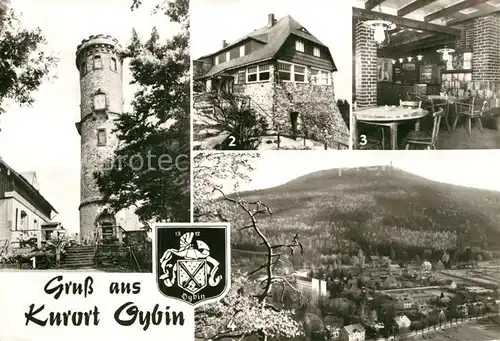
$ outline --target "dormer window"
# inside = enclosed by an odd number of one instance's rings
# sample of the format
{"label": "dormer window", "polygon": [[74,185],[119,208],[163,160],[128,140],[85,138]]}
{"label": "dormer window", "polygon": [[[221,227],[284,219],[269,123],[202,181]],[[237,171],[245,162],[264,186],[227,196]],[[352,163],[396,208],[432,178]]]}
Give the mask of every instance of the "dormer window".
{"label": "dormer window", "polygon": [[321,53],[319,48],[318,47],[314,47],[313,50],[313,55],[317,57],[321,57]]}
{"label": "dormer window", "polygon": [[97,146],[106,146],[107,142],[107,138],[106,129],[105,129],[102,128],[97,130]]}
{"label": "dormer window", "polygon": [[226,52],[226,63],[228,60],[229,62],[231,58],[230,57],[230,51]]}
{"label": "dormer window", "polygon": [[295,43],[295,47],[296,51],[303,52],[305,51],[305,46],[303,41],[299,40],[298,39]]}
{"label": "dormer window", "polygon": [[93,98],[93,102],[94,110],[105,110],[106,108],[106,95],[102,93],[97,93],[99,94],[95,94]]}
{"label": "dormer window", "polygon": [[245,55],[245,45],[241,46],[240,45],[239,52],[239,56],[242,57]]}
{"label": "dormer window", "polygon": [[113,71],[117,71],[117,62],[116,58],[112,57],[111,60],[110,69]]}
{"label": "dormer window", "polygon": [[97,69],[101,69],[103,68],[103,64],[101,56],[97,55],[93,57],[93,66],[94,70]]}
{"label": "dormer window", "polygon": [[219,56],[216,56],[215,59],[215,65],[218,65],[219,63]]}

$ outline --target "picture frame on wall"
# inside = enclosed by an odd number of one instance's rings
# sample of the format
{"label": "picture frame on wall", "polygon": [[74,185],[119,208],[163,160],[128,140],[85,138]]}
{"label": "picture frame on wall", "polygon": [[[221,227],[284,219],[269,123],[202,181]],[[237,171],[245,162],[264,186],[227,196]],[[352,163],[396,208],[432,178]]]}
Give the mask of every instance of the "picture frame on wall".
{"label": "picture frame on wall", "polygon": [[381,82],[392,82],[393,78],[393,68],[392,59],[386,58],[378,58],[377,63],[378,61],[378,81]]}

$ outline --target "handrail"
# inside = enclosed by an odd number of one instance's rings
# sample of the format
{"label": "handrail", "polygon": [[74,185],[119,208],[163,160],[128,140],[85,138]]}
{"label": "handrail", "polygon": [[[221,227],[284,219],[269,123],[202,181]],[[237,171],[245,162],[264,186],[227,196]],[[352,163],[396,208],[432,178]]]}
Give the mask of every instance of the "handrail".
{"label": "handrail", "polygon": [[[275,133],[277,134],[265,134],[257,136],[259,137],[278,137],[278,142],[280,137],[297,138],[301,138],[308,139],[312,141],[324,144],[326,147],[327,143],[326,141],[322,141],[316,140],[305,134],[301,135],[291,135],[279,133]],[[332,142],[336,143],[339,150],[341,145],[342,146],[349,149],[349,145],[345,143],[338,141],[334,141]]]}
{"label": "handrail", "polygon": [[136,257],[135,252],[134,252],[132,247],[129,247],[129,251],[135,262],[140,273],[141,271],[142,273],[142,270]]}
{"label": "handrail", "polygon": [[0,246],[0,256],[4,255],[2,254],[7,254],[8,252],[8,248],[10,244],[8,239],[6,239],[5,241],[4,239],[4,244],[1,248]]}

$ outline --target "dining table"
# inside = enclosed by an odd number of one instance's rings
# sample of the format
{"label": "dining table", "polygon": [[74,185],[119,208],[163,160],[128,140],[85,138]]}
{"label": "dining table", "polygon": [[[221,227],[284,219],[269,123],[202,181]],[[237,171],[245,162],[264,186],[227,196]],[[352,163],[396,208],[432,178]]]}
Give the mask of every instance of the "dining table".
{"label": "dining table", "polygon": [[359,137],[357,131],[357,127],[358,123],[367,124],[384,127],[389,127],[390,131],[390,145],[392,150],[397,150],[398,132],[398,126],[409,121],[415,121],[415,131],[420,131],[420,120],[428,114],[427,110],[420,108],[409,108],[398,106],[376,106],[378,107],[373,107],[358,109],[354,111],[352,116],[353,120],[352,131],[353,129],[353,149],[358,149],[359,141]]}

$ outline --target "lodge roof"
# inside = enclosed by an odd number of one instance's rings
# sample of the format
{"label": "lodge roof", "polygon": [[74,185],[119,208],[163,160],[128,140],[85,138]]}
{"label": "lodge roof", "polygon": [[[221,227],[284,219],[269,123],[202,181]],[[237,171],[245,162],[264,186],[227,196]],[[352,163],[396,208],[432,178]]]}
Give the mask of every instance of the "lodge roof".
{"label": "lodge roof", "polygon": [[230,49],[245,41],[254,40],[264,44],[262,47],[244,56],[213,66],[203,77],[208,77],[217,75],[226,70],[232,69],[252,64],[258,62],[269,60],[277,56],[280,49],[284,44],[290,35],[295,35],[299,37],[313,42],[326,48],[328,52],[328,56],[333,65],[333,72],[337,70],[329,49],[318,39],[306,30],[302,25],[289,15],[287,15],[276,22],[270,27],[266,25],[238,39],[221,49],[211,54],[199,58],[199,59],[208,58]]}
{"label": "lodge roof", "polygon": [[29,191],[33,196],[35,198],[39,200],[43,203],[49,206],[52,211],[56,213],[58,213],[56,209],[46,200],[35,186],[27,179],[24,176],[17,172],[11,167],[0,157],[0,165],[3,165],[14,177],[16,179],[27,187]]}

